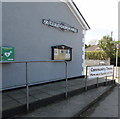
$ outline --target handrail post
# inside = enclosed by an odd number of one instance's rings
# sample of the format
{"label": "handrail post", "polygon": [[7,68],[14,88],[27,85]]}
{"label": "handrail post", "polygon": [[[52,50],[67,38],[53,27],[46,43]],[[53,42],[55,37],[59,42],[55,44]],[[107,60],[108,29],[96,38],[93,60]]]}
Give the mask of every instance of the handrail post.
{"label": "handrail post", "polygon": [[112,79],[115,84],[114,79],[114,65],[113,68],[113,75]]}
{"label": "handrail post", "polygon": [[98,80],[99,78],[97,76],[97,89],[98,87]]}
{"label": "handrail post", "polygon": [[88,66],[86,66],[86,71],[85,82],[85,91],[87,91],[87,72]]}
{"label": "handrail post", "polygon": [[105,82],[107,86],[107,75],[106,77],[106,82]]}
{"label": "handrail post", "polygon": [[118,76],[118,54],[119,52],[117,48],[116,53],[116,79]]}
{"label": "handrail post", "polygon": [[28,63],[26,61],[25,65],[26,63],[26,99],[27,109],[27,113],[29,110],[29,91],[28,78],[28,69],[27,65]]}
{"label": "handrail post", "polygon": [[65,86],[65,98],[69,97],[68,96],[68,85],[67,72],[67,62],[65,60],[65,77],[66,79],[65,83],[66,81]]}

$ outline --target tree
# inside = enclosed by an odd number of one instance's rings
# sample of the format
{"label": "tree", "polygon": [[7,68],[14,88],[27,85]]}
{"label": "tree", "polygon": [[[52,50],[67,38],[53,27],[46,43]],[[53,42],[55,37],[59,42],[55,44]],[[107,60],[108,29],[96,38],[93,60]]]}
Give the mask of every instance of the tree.
{"label": "tree", "polygon": [[110,59],[114,57],[115,55],[115,41],[112,41],[112,38],[109,36],[102,36],[104,37],[100,40],[99,41],[98,45],[100,45],[98,46],[104,50],[102,51],[105,51],[107,55]]}
{"label": "tree", "polygon": [[115,41],[115,45],[118,44],[120,45],[120,41]]}

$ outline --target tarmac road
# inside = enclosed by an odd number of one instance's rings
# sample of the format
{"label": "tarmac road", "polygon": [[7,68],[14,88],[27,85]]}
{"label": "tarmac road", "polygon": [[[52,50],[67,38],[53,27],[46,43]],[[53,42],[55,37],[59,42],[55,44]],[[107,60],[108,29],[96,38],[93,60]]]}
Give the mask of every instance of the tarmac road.
{"label": "tarmac road", "polygon": [[[94,103],[93,107],[89,108],[86,112],[79,116],[82,117],[118,117],[118,111],[119,113],[118,108],[118,92],[120,92],[120,91],[117,90],[120,90],[120,88],[117,86],[104,97],[95,104]],[[119,101],[120,103],[120,100]]]}

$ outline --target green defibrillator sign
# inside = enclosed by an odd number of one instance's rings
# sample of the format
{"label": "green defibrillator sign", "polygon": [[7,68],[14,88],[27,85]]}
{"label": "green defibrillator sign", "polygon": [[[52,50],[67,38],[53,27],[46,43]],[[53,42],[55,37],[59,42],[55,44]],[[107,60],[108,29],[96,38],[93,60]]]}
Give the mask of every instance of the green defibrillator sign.
{"label": "green defibrillator sign", "polygon": [[0,47],[0,61],[14,61],[14,48],[10,47]]}

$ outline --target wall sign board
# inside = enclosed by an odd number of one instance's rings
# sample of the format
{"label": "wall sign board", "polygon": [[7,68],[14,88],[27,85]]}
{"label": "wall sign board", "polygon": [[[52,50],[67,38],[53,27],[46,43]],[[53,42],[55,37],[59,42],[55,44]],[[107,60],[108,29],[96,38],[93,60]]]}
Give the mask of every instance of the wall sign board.
{"label": "wall sign board", "polygon": [[58,46],[52,46],[52,60],[62,60],[71,61],[72,59],[72,48],[69,47],[64,45],[60,45]]}
{"label": "wall sign board", "polygon": [[77,33],[78,31],[79,30],[65,23],[61,22],[60,23],[58,22],[52,21],[49,19],[50,20],[44,19],[42,21],[43,24],[49,26],[60,29],[64,31],[71,31],[69,32]]}

